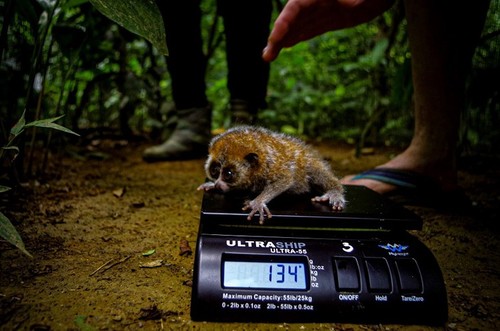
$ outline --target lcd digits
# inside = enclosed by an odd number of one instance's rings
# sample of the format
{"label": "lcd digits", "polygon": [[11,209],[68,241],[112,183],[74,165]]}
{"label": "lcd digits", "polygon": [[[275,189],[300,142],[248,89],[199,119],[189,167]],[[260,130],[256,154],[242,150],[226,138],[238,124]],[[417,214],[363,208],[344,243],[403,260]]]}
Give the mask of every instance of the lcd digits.
{"label": "lcd digits", "polygon": [[225,261],[223,265],[223,286],[227,288],[248,288],[271,289],[298,290],[307,290],[306,266],[302,263],[276,262],[259,262],[237,261]]}

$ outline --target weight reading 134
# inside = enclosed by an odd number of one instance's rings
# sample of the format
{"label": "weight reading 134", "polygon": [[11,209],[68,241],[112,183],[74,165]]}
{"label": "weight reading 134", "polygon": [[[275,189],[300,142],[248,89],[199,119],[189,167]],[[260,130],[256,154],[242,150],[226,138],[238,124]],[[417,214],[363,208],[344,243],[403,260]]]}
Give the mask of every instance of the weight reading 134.
{"label": "weight reading 134", "polygon": [[227,288],[250,288],[273,289],[307,290],[306,269],[303,263],[248,262],[240,261],[225,261],[223,265],[223,286]]}

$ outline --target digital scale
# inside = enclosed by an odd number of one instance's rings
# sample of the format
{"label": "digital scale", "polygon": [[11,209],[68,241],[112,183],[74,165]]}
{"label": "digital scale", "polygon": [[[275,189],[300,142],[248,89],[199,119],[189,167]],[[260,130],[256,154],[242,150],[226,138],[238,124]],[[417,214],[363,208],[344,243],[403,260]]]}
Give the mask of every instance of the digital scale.
{"label": "digital scale", "polygon": [[359,186],[346,186],[346,209],[335,213],[325,204],[311,202],[309,196],[282,195],[268,204],[273,216],[262,225],[258,223],[258,216],[252,221],[247,220],[248,213],[241,210],[244,200],[249,197],[207,191],[203,198],[195,259],[191,307],[191,318],[196,321],[263,322],[337,322],[418,324],[443,325],[447,319],[447,296],[441,271],[433,255],[425,245],[405,230],[420,230],[423,222],[417,215],[367,188]]}

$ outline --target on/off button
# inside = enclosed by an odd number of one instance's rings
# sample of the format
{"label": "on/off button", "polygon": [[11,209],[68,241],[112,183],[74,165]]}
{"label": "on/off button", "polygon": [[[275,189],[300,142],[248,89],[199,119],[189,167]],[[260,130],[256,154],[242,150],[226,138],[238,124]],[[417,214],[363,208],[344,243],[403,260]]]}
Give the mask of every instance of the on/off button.
{"label": "on/off button", "polygon": [[334,259],[335,279],[335,283],[337,291],[342,292],[358,292],[360,289],[360,275],[358,263],[356,258],[352,257],[339,257]]}

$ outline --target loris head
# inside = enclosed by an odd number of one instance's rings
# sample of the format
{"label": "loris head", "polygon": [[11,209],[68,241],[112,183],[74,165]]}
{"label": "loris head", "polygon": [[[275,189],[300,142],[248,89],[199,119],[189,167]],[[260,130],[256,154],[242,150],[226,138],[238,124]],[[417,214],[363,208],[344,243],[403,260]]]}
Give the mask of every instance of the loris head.
{"label": "loris head", "polygon": [[231,135],[224,134],[215,138],[212,141],[209,147],[209,155],[205,165],[206,176],[215,183],[215,188],[225,192],[233,190],[251,190],[255,188],[256,180],[255,175],[258,171],[260,166],[259,157],[252,145],[244,142]]}

